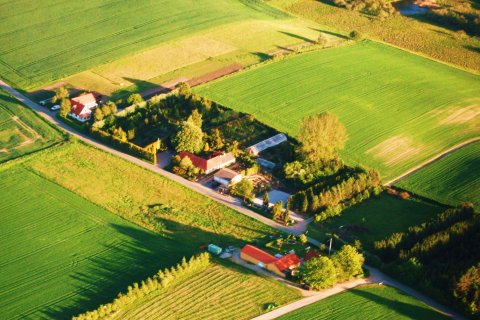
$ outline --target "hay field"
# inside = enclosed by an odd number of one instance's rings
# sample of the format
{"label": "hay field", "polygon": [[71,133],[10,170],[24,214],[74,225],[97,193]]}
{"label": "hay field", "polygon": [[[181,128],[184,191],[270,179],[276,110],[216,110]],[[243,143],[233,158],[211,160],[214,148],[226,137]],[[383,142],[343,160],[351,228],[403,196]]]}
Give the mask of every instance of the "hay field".
{"label": "hay field", "polygon": [[449,205],[457,205],[463,202],[472,202],[478,211],[480,204],[480,141],[466,146],[451,153],[400,181],[395,184],[396,186]]}
{"label": "hay field", "polygon": [[460,142],[476,136],[480,127],[480,77],[385,45],[369,41],[363,41],[358,44],[327,49],[300,55],[223,78],[198,88],[197,92],[225,106],[254,115],[261,121],[293,136],[298,133],[300,120],[306,116],[328,111],[335,113],[346,126],[349,138],[342,156],[351,164],[359,163],[379,169],[384,179],[395,177],[412,167]]}

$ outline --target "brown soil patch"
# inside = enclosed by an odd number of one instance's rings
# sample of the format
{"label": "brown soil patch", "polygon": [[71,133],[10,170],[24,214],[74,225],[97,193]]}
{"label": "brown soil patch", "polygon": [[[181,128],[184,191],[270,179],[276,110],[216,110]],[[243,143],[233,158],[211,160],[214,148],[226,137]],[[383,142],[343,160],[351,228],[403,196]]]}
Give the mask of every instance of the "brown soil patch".
{"label": "brown soil patch", "polygon": [[194,86],[214,80],[226,75],[239,71],[244,67],[240,64],[236,63],[215,71],[194,79],[188,81],[188,84],[193,87]]}
{"label": "brown soil patch", "polygon": [[372,148],[367,151],[366,154],[370,154],[377,158],[381,159],[388,166],[390,166],[406,160],[417,154],[421,152],[422,148],[421,146],[416,146],[412,139],[406,136],[402,135],[398,135],[388,139],[384,141]]}
{"label": "brown soil patch", "polygon": [[181,77],[176,79],[162,84],[157,87],[141,92],[140,95],[144,98],[148,98],[158,94],[168,93],[174,89],[176,85],[182,82],[186,82],[190,79],[185,77]]}
{"label": "brown soil patch", "polygon": [[465,107],[461,108],[453,108],[444,112],[447,116],[441,120],[439,124],[461,124],[473,122],[480,122],[480,104],[476,104]]}

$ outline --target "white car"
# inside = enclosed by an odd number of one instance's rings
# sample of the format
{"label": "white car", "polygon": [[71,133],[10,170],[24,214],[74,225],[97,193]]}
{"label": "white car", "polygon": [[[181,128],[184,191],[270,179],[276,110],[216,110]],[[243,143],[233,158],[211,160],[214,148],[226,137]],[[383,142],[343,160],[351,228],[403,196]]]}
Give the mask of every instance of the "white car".
{"label": "white car", "polygon": [[51,107],[50,110],[52,111],[56,111],[60,109],[60,105],[55,105]]}

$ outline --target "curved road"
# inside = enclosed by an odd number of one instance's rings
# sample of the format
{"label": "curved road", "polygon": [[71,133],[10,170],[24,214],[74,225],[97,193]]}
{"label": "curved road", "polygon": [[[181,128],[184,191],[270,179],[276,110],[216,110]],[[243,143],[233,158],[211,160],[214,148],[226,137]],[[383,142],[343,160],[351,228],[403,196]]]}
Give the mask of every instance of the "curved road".
{"label": "curved road", "polygon": [[419,165],[411,169],[399,176],[383,184],[386,186],[390,186],[394,183],[414,173],[436,161],[457,150],[467,145],[480,141],[480,137],[477,137],[470,139],[454,146],[437,155],[430,159],[425,161]]}
{"label": "curved road", "polygon": [[[305,224],[300,227],[286,227],[273,221],[242,206],[240,200],[230,197],[225,197],[216,192],[197,183],[186,180],[155,165],[148,163],[95,141],[90,137],[76,131],[66,124],[57,119],[47,108],[43,107],[32,101],[0,79],[0,88],[8,92],[17,99],[29,107],[33,109],[46,119],[81,140],[100,149],[115,155],[142,167],[162,175],[183,185],[195,191],[210,197],[214,200],[272,227],[283,231],[290,234],[298,235],[304,232],[303,228],[307,226]],[[376,269],[366,266],[371,272],[371,281],[376,282],[383,282],[399,289],[412,296],[413,296],[440,311],[451,316],[455,319],[464,319],[462,316],[439,304],[415,290],[387,276]],[[330,295],[319,295],[320,298],[315,299],[308,297],[273,311],[274,315],[279,316],[278,312],[283,309],[286,313],[295,310],[324,298]],[[348,289],[347,286],[337,285],[332,294]],[[315,245],[319,246],[320,242],[309,237],[309,242]],[[258,319],[274,319],[268,316],[272,313],[267,313]]]}

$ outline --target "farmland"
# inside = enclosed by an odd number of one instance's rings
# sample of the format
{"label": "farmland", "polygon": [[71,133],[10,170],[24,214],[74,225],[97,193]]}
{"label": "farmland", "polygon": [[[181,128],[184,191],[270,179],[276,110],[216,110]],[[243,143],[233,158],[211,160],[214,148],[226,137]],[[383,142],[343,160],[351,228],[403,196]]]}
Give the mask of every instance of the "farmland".
{"label": "farmland", "polygon": [[114,215],[50,181],[26,169],[20,163],[0,170],[0,213],[2,222],[0,226],[0,309],[4,318],[12,319],[39,318],[65,318],[84,310],[96,307],[99,303],[111,300],[119,291],[132,282],[139,280],[163,267],[171,265],[193,249],[187,245],[179,245],[175,242],[138,227]]}
{"label": "farmland", "polygon": [[444,208],[417,200],[403,200],[399,198],[382,193],[379,197],[372,198],[345,210],[342,215],[329,220],[320,226],[313,226],[315,231],[321,230],[323,235],[328,230],[333,230],[337,233],[340,232],[342,237],[349,240],[359,239],[366,249],[371,249],[374,241],[380,240],[396,232],[404,232],[411,226],[418,225],[428,220],[444,210]]}
{"label": "farmland", "polygon": [[417,164],[458,143],[473,137],[478,133],[479,117],[480,77],[385,45],[368,41],[363,41],[358,44],[327,49],[300,55],[243,72],[218,80],[198,88],[197,92],[225,106],[255,115],[259,120],[294,137],[298,132],[300,120],[306,116],[326,111],[336,114],[346,126],[349,139],[341,155],[351,164],[362,164],[378,169],[385,179],[397,176]]}
{"label": "farmland", "polygon": [[5,92],[0,90],[0,162],[15,158],[27,153],[33,152],[37,150],[45,148],[61,140],[61,136],[59,132],[50,126],[39,117],[31,110],[19,104],[15,99]]}
{"label": "farmland", "polygon": [[375,285],[367,285],[352,289],[303,308],[297,310],[278,318],[282,320],[298,320],[345,319],[441,319],[448,319],[450,318],[429,307],[422,302],[392,287]]}
{"label": "farmland", "polygon": [[226,266],[218,264],[213,264],[206,270],[187,279],[181,283],[144,299],[129,310],[115,314],[111,319],[185,319],[189,318],[206,319],[249,319],[265,311],[265,306],[269,304],[282,305],[299,297],[299,293],[293,289],[287,287],[274,280],[258,276],[243,268],[233,265]]}
{"label": "farmland", "polygon": [[437,161],[425,167],[395,184],[397,186],[423,196],[451,205],[457,205],[462,202],[471,202],[478,208],[480,204],[480,141],[466,146],[449,154]]}
{"label": "farmland", "polygon": [[[402,48],[428,56],[432,58],[475,71],[480,73],[480,57],[478,53],[480,46],[480,39],[457,31],[455,27],[449,30],[448,26],[443,27],[439,24],[426,21],[420,16],[413,16],[409,17],[398,15],[382,19],[331,5],[328,0],[270,0],[270,4],[277,6],[295,15],[314,21],[320,25],[333,28],[338,32],[345,34],[355,30],[374,40],[386,42]],[[435,1],[443,6],[450,7],[450,5],[476,8],[475,1],[458,1]]]}
{"label": "farmland", "polygon": [[[28,0],[18,6],[15,1],[4,2],[0,16],[0,42],[10,44],[0,50],[0,73],[4,79],[17,87],[31,89],[74,74],[79,74],[66,80],[77,86],[108,93],[133,85],[188,66],[205,63],[201,70],[210,72],[236,62],[252,63],[259,60],[256,51],[269,50],[315,39],[318,35],[313,23],[290,17],[286,13],[269,6],[258,0],[207,0],[202,2],[185,0],[174,1],[164,0],[154,2],[141,0],[133,7],[126,3],[112,0],[80,2],[73,4],[67,1],[47,3]],[[201,71],[196,66],[183,76],[198,76]],[[239,34],[239,29],[246,30]]]}

